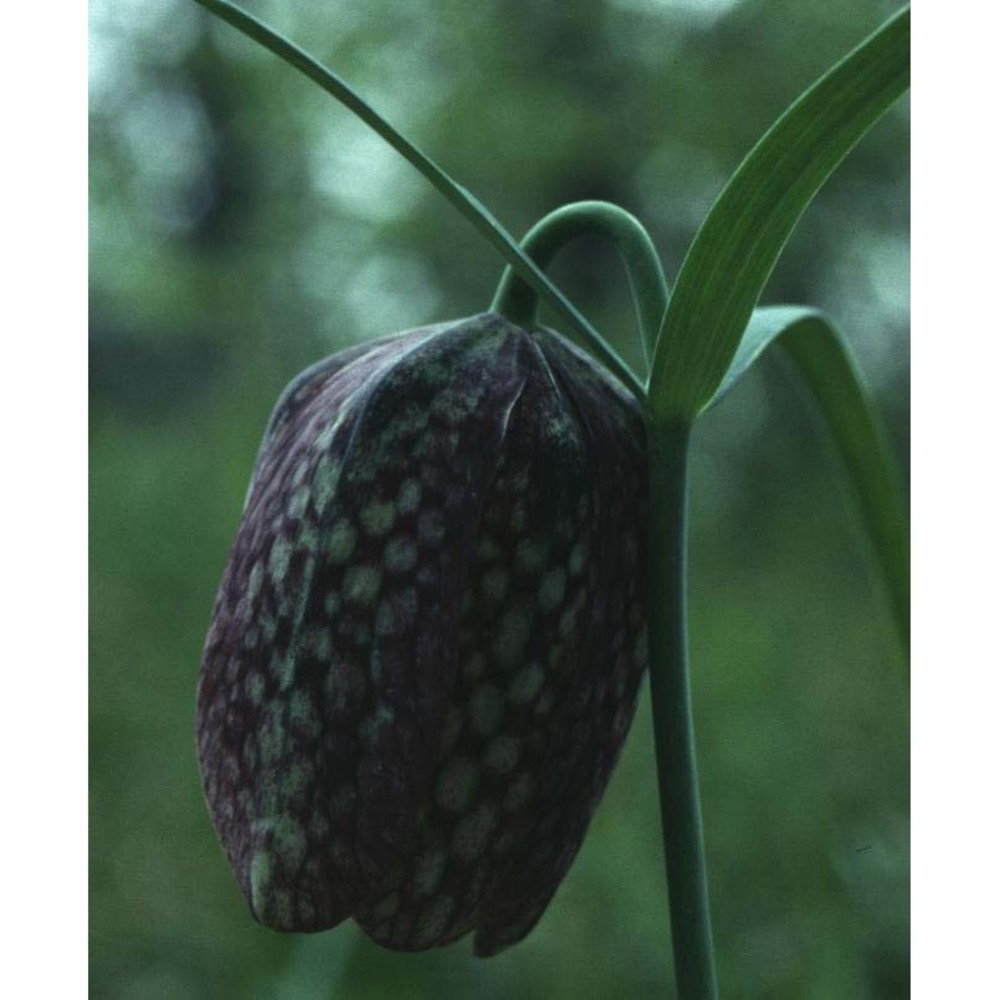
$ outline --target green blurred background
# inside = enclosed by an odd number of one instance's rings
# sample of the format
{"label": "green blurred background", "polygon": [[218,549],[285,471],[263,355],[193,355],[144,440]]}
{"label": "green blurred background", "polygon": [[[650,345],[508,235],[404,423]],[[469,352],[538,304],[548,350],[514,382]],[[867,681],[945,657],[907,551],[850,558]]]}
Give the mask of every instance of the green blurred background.
{"label": "green blurred background", "polygon": [[[361,997],[589,998],[673,995],[650,722],[645,695],[622,760],[577,861],[539,927],[523,944],[488,962],[473,959],[468,941],[431,953],[404,956],[377,949],[351,923],[320,936],[279,936],[252,923],[206,818],[194,759],[192,707],[201,646],[261,431],[278,391],[304,365],[351,342],[485,309],[502,269],[497,256],[413,170],[319,90],[186,0],[91,0],[90,597],[91,619],[91,992],[100,998]],[[908,996],[908,703],[889,615],[840,477],[806,400],[781,366],[768,362],[700,425],[696,436],[692,554],[693,679],[716,942],[723,996],[755,998]],[[276,0],[246,4],[348,78],[374,105],[481,198],[515,234],[561,203],[588,197],[620,202],[649,226],[671,281],[698,223],[743,154],[803,87],[896,8],[875,0],[593,0],[553,5],[511,0],[340,3]],[[763,297],[766,302],[808,302],[827,309],[854,345],[905,469],[908,451],[908,106],[897,107],[845,162],[803,220]],[[634,324],[621,267],[604,243],[586,240],[564,252],[552,275],[610,339],[634,357]]]}

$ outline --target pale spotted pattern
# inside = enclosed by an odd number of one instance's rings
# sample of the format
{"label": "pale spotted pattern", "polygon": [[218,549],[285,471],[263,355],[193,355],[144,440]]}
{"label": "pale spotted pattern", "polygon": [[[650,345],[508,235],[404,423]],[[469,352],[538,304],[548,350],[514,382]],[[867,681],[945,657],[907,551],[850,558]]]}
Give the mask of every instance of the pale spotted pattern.
{"label": "pale spotted pattern", "polygon": [[642,545],[646,472],[641,420],[634,404],[607,375],[567,342],[543,330],[531,337],[496,316],[484,315],[449,326],[422,330],[337,355],[305,372],[285,392],[265,435],[240,530],[222,583],[206,645],[198,708],[199,755],[211,816],[257,919],[281,930],[317,930],[351,916],[379,943],[416,950],[445,943],[475,930],[477,953],[490,955],[522,938],[538,920],[573,859],[628,731],[646,658]]}

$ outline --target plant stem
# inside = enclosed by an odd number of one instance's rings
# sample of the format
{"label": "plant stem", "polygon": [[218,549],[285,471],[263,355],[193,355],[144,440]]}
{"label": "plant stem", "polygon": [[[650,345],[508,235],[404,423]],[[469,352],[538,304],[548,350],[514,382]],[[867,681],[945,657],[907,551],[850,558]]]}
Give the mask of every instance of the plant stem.
{"label": "plant stem", "polygon": [[696,761],[687,651],[687,526],[689,426],[649,424],[650,539],[650,680],[665,859],[667,871],[675,972],[680,1000],[715,1000],[717,994]]}
{"label": "plant stem", "polygon": [[[582,201],[560,207],[545,216],[530,229],[521,242],[521,249],[544,271],[558,251],[573,239],[586,234],[602,234],[613,242],[625,265],[637,316],[644,359],[648,367],[655,351],[656,341],[668,301],[667,284],[656,249],[647,231],[636,218],[617,205],[598,201]],[[491,308],[528,330],[536,324],[539,301],[538,293],[508,265],[503,274]]]}

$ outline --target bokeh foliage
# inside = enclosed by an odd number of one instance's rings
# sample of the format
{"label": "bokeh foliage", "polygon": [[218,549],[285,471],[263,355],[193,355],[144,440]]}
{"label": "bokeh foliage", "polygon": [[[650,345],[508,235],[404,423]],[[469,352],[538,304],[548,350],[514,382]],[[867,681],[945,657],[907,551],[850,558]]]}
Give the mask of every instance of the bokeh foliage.
{"label": "bokeh foliage", "polygon": [[[473,960],[467,943],[414,957],[379,951],[350,925],[317,937],[279,937],[252,924],[207,821],[193,756],[193,694],[202,641],[261,431],[278,391],[306,363],[356,340],[485,309],[502,263],[411,169],[319,91],[184,0],[91,1],[91,977],[95,997],[594,996],[662,994],[668,979],[666,911],[648,704],[642,703],[622,762],[575,866],[540,926],[524,944],[487,963]],[[701,423],[695,438],[691,649],[711,888],[723,996],[897,997],[908,985],[908,711],[888,611],[808,403],[777,364],[768,364]],[[351,5],[278,0],[247,5],[331,65],[486,203],[515,234],[560,203],[585,197],[615,200],[647,223],[671,277],[706,209],[745,151],[803,87],[893,11],[893,3],[848,0],[834,7],[811,0],[589,0],[571,5],[528,4],[525,0]],[[908,204],[907,107],[900,106],[861,144],[806,214],[764,297],[824,307],[854,344],[904,462],[907,449]],[[616,346],[635,355],[634,323],[618,262],[599,241],[583,240],[556,262],[555,279]]]}

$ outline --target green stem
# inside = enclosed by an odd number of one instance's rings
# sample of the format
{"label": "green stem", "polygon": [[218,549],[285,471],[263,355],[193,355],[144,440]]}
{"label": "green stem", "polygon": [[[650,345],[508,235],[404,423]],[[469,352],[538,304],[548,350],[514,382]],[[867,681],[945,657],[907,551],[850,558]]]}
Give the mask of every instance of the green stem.
{"label": "green stem", "polygon": [[[599,232],[611,239],[624,262],[637,315],[644,357],[648,368],[655,350],[656,341],[668,301],[668,289],[660,260],[649,234],[635,217],[617,205],[598,201],[583,201],[560,207],[536,223],[521,241],[521,249],[544,271],[557,252],[570,241],[582,235]],[[525,329],[535,325],[539,302],[537,292],[508,266],[504,271],[491,308]]]}
{"label": "green stem", "polygon": [[453,180],[445,171],[388,123],[343,80],[288,40],[252,16],[225,0],[194,0],[200,5],[254,40],[311,79],[346,107],[402,155],[492,244],[564,321],[570,325],[601,360],[639,400],[645,400],[645,387],[617,353],[522,250],[514,239],[492,214],[466,189]]}
{"label": "green stem", "polygon": [[675,970],[680,1000],[715,1000],[717,993],[696,761],[687,649],[687,527],[689,427],[649,425],[650,536],[650,682]]}

